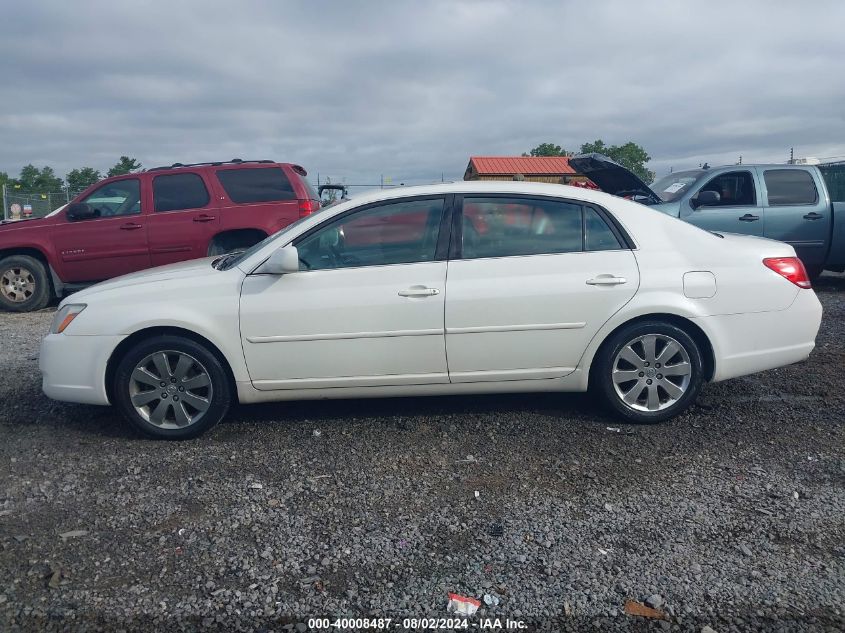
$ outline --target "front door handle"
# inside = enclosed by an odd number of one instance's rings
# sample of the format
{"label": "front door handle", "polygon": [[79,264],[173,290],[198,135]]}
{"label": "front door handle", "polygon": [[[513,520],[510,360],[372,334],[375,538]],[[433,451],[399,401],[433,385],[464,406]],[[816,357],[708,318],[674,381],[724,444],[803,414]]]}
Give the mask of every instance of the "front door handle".
{"label": "front door handle", "polygon": [[134,230],[141,229],[142,225],[141,224],[133,223],[126,223],[120,226],[121,231],[122,230]]}
{"label": "front door handle", "polygon": [[420,286],[413,286],[407,289],[398,291],[398,295],[402,297],[425,297],[437,295],[440,293],[439,289]]}
{"label": "front door handle", "polygon": [[747,222],[751,222],[756,221],[760,219],[759,216],[746,213],[745,215],[741,216],[738,218],[740,221]]}
{"label": "front door handle", "polygon": [[215,216],[204,214],[200,214],[202,215],[195,216],[193,219],[194,222],[209,222],[214,220]]}
{"label": "front door handle", "polygon": [[623,277],[619,277],[608,274],[604,274],[588,280],[586,282],[587,285],[600,286],[613,286],[627,283],[627,279]]}
{"label": "front door handle", "polygon": [[816,220],[821,219],[825,216],[816,212],[812,212],[803,216],[804,219],[811,220]]}

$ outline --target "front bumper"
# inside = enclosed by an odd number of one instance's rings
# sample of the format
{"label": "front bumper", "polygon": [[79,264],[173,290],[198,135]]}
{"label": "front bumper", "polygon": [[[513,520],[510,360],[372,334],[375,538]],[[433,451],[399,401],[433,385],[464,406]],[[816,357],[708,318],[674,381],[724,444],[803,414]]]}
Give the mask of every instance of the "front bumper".
{"label": "front bumper", "polygon": [[715,371],[712,381],[715,382],[804,361],[813,349],[822,318],[822,307],[814,292],[807,290],[800,290],[789,308],[777,311],[713,316],[697,318],[695,322],[704,330],[714,347]]}
{"label": "front bumper", "polygon": [[49,397],[56,400],[79,403],[102,405],[110,405],[106,390],[105,378],[107,363],[115,348],[126,337],[122,335],[104,336],[76,336],[64,334],[49,334],[42,341],[39,360],[39,365],[42,375],[42,391]]}

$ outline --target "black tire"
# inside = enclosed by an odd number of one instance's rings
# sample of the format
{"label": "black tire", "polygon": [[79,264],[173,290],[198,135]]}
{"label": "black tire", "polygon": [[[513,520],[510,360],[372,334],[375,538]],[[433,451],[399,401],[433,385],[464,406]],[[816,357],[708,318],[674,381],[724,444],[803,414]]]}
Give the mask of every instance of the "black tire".
{"label": "black tire", "polygon": [[38,310],[47,306],[53,296],[52,290],[47,270],[44,264],[36,258],[25,255],[12,255],[0,260],[0,308],[15,312],[25,312]]}
{"label": "black tire", "polygon": [[[113,379],[113,401],[131,426],[145,436],[157,439],[180,440],[198,437],[218,423],[226,414],[231,404],[232,389],[227,372],[220,358],[204,345],[188,338],[172,335],[158,335],[134,345],[120,360]],[[136,368],[147,359],[154,357],[144,366],[150,368],[143,380],[160,379],[164,372],[157,369],[161,353],[165,354],[168,375],[163,388],[152,383],[140,382],[133,377]],[[208,387],[183,388],[202,374],[208,377]],[[180,374],[180,360],[183,356],[197,363]],[[151,400],[137,410],[132,397]],[[153,418],[160,405],[164,407],[160,423],[154,423]],[[203,410],[193,406],[201,403],[204,399],[208,406]],[[180,422],[177,407],[184,414]],[[185,425],[185,416],[193,419]]]}
{"label": "black tire", "polygon": [[824,271],[824,266],[813,266],[811,267],[806,267],[808,277],[813,284],[817,281]]}
{"label": "black tire", "polygon": [[[591,387],[600,395],[611,412],[631,422],[646,424],[662,422],[683,412],[695,401],[704,380],[703,363],[701,352],[694,339],[684,330],[672,324],[660,321],[643,321],[623,327],[609,338],[601,348],[595,360],[591,374]],[[634,343],[632,349],[647,367],[640,367],[621,359],[616,368],[625,378],[630,374],[634,378],[629,382],[620,382],[619,390],[627,396],[637,396],[636,389],[640,388],[640,399],[630,404],[625,402],[614,381],[614,364],[623,349],[641,337],[657,334],[656,356],[669,345],[664,345],[670,338],[684,350],[664,359],[664,364],[644,361],[648,356],[642,342]],[[660,372],[666,362],[676,371],[686,371],[684,353],[688,359],[689,372],[687,383],[684,376],[664,376]],[[642,410],[648,407],[648,396],[651,391],[657,394],[659,408],[655,410]],[[668,380],[675,385],[674,393],[683,386],[683,393],[673,401],[668,390],[672,385],[664,386]],[[647,385],[642,383],[651,380]]]}

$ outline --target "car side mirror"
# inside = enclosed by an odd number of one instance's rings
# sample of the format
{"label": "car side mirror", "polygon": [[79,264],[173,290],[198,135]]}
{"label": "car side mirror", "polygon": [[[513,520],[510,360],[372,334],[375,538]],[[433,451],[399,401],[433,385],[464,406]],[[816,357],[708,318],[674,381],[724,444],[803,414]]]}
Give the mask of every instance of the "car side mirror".
{"label": "car side mirror", "polygon": [[710,190],[698,192],[696,197],[691,200],[691,204],[695,210],[702,206],[711,206],[719,204],[721,200],[721,196],[718,192]]}
{"label": "car side mirror", "polygon": [[100,215],[99,211],[86,203],[73,203],[68,206],[66,215],[69,221],[76,221],[89,219],[97,217]]}
{"label": "car side mirror", "polygon": [[272,253],[268,259],[256,271],[257,274],[264,274],[281,275],[300,271],[298,251],[296,247],[290,245],[278,249]]}

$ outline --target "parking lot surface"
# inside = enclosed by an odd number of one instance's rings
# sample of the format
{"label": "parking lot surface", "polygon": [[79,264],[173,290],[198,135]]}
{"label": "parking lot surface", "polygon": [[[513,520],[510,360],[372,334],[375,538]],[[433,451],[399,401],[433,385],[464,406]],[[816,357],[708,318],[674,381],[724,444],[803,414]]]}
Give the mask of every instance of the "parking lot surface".
{"label": "parking lot surface", "polygon": [[[825,276],[816,288],[826,311],[815,351],[808,362],[706,387],[691,411],[664,425],[629,427],[601,412],[587,395],[530,395],[290,403],[236,407],[225,422],[199,440],[178,444],[135,438],[112,409],[52,402],[41,394],[36,354],[53,312],[0,315],[0,630],[304,630],[309,617],[385,615],[401,626],[403,617],[446,617],[449,592],[482,600],[480,615],[523,621],[528,627],[552,630],[681,630],[842,631],[845,624],[845,276]],[[625,615],[626,600],[647,601],[666,615],[663,621]]]}

